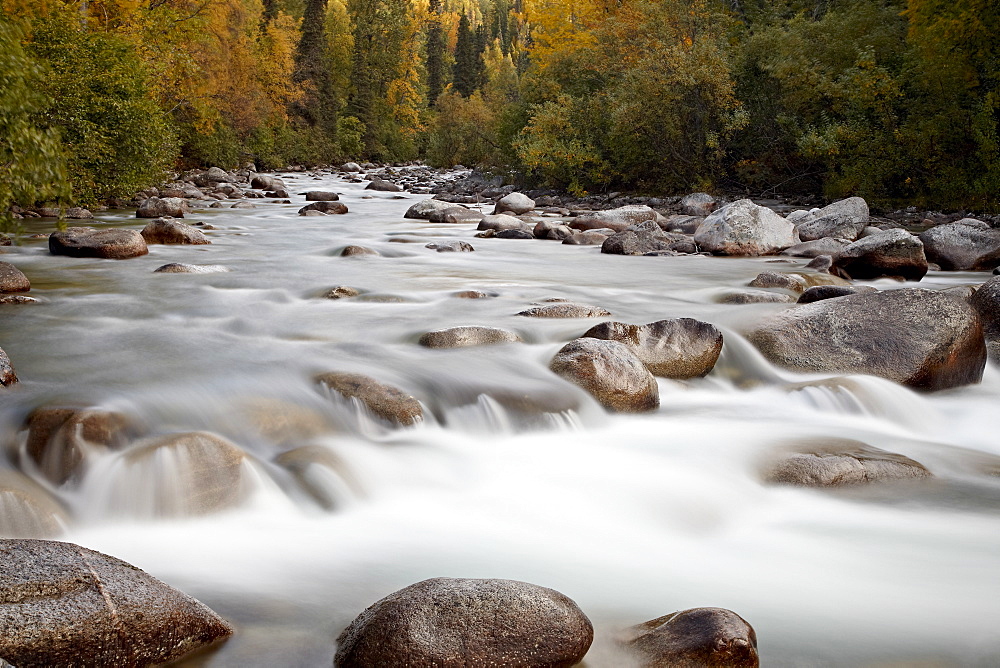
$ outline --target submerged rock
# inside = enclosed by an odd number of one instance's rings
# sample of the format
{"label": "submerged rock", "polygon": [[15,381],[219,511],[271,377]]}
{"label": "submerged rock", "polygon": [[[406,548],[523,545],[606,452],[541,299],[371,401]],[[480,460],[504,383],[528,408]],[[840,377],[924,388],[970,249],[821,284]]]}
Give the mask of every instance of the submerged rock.
{"label": "submerged rock", "polygon": [[452,241],[440,242],[434,242],[426,244],[425,247],[440,252],[472,252],[475,250],[473,246],[467,242],[459,240],[450,240]]}
{"label": "submerged rock", "polygon": [[62,666],[151,666],[165,664],[231,635],[234,629],[207,607],[122,560],[69,543],[51,541],[0,539],[0,556],[4,564],[0,579],[0,655],[19,668]]}
{"label": "submerged rock", "polygon": [[423,346],[431,348],[450,348],[489,345],[522,341],[520,336],[507,330],[489,327],[471,326],[462,326],[428,332],[421,336],[418,343]]}
{"label": "submerged rock", "polygon": [[966,302],[940,292],[910,288],[858,294],[806,304],[769,316],[749,332],[747,337],[771,362],[797,371],[866,374],[879,376],[917,389],[936,390],[980,382],[985,365],[986,351],[980,318]]}
{"label": "submerged rock", "polygon": [[774,254],[799,242],[793,224],[766,207],[759,206],[745,198],[729,204],[713,212],[698,228],[695,234],[695,241],[699,248],[719,255],[757,256]]}
{"label": "submerged rock", "polygon": [[865,292],[873,292],[877,290],[874,287],[868,286],[820,285],[807,288],[799,297],[797,302],[803,304]]}
{"label": "submerged rock", "polygon": [[197,245],[211,244],[210,240],[199,230],[187,224],[167,218],[159,218],[148,223],[140,233],[147,244],[174,244]]}
{"label": "submerged rock", "polygon": [[721,304],[747,304],[770,303],[790,303],[795,301],[794,297],[783,293],[771,292],[760,290],[734,290],[724,294],[717,299],[717,302]]}
{"label": "submerged rock", "polygon": [[298,214],[303,215],[320,214],[339,215],[348,213],[348,207],[339,201],[318,201],[307,205],[299,209]]}
{"label": "submerged rock", "polygon": [[583,318],[608,316],[612,314],[604,308],[570,303],[555,303],[549,305],[534,307],[525,310],[518,313],[519,316],[544,318]]}
{"label": "submerged rock", "polygon": [[30,291],[30,281],[18,268],[11,264],[6,262],[0,262],[0,293],[9,293]]}
{"label": "submerged rock", "polygon": [[25,425],[28,431],[25,452],[46,478],[56,485],[61,485],[79,473],[87,452],[95,448],[120,447],[134,431],[129,420],[121,413],[97,409],[63,408],[46,407],[37,409],[28,416]]}
{"label": "submerged rock", "polygon": [[359,256],[380,256],[379,252],[370,248],[357,245],[349,245],[343,248],[340,254],[342,257]]}
{"label": "submerged rock", "polygon": [[175,273],[198,274],[223,273],[231,271],[229,268],[221,265],[196,265],[181,263],[172,263],[163,265],[154,270],[154,273]]}
{"label": "submerged rock", "polygon": [[621,232],[635,224],[650,221],[654,222],[661,218],[655,210],[645,205],[628,205],[613,209],[598,211],[576,217],[569,223],[570,227],[583,231],[597,229],[610,229],[616,232]]}
{"label": "submerged rock", "polygon": [[593,628],[588,618],[571,599],[556,591],[528,583],[509,580],[435,578],[411,585],[380,600],[361,613],[338,638],[334,665],[340,668],[370,668],[374,666],[436,666],[440,668],[465,668],[471,666],[497,666],[568,667],[580,662],[593,642]]}
{"label": "submerged rock", "polygon": [[338,299],[355,297],[361,294],[358,289],[348,286],[337,286],[324,294],[323,296],[328,299]]}
{"label": "submerged rock", "polygon": [[634,325],[618,322],[605,322],[590,328],[582,337],[617,341],[626,345],[654,375],[676,379],[686,379],[704,376],[712,370],[720,355],[723,344],[723,335],[714,325],[688,318],[662,320],[644,325]]}
{"label": "submerged rock", "polygon": [[20,473],[13,470],[0,470],[0,536],[16,536],[22,538],[43,538],[57,536],[62,533],[68,519],[66,511],[50,493],[35,481]]}
{"label": "submerged rock", "polygon": [[54,255],[61,255],[84,258],[126,259],[149,254],[146,242],[138,231],[127,229],[106,229],[98,230],[90,228],[71,227],[64,231],[51,233],[48,242],[50,252]]}
{"label": "submerged rock", "polygon": [[17,383],[18,379],[12,364],[8,356],[3,349],[0,349],[0,386],[9,386]]}
{"label": "submerged rock", "polygon": [[791,444],[775,455],[765,466],[762,475],[766,483],[814,487],[827,487],[862,484],[894,480],[930,477],[931,473],[921,464],[905,456],[875,448],[861,442],[847,439],[834,438],[815,443],[806,442]]}
{"label": "submerged rock", "polygon": [[586,390],[606,408],[618,412],[644,412],[654,410],[659,406],[658,386],[654,377],[639,358],[624,344],[617,341],[588,338],[579,338],[560,348],[548,367],[557,374]]}
{"label": "submerged rock", "polygon": [[756,633],[750,624],[734,612],[721,608],[695,608],[669,614],[630,628],[623,635],[622,643],[640,657],[640,665],[644,668],[759,668]]}
{"label": "submerged rock", "polygon": [[362,374],[335,372],[330,372],[316,376],[316,381],[346,398],[358,400],[377,417],[398,425],[409,426],[423,421],[423,408],[416,398],[393,386],[381,383],[370,377]]}

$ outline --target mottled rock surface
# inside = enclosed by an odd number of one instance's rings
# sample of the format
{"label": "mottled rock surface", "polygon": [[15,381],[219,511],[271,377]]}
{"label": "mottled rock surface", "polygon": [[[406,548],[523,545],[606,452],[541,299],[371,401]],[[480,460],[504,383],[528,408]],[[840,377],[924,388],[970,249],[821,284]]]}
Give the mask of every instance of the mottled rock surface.
{"label": "mottled rock surface", "polygon": [[317,382],[349,399],[357,399],[375,415],[394,424],[410,426],[423,420],[423,410],[419,401],[412,396],[393,386],[381,383],[363,374],[331,372],[322,374],[316,377]]}
{"label": "mottled rock surface", "polygon": [[704,376],[712,370],[720,355],[723,344],[723,335],[714,325],[688,318],[662,320],[644,325],[635,325],[618,322],[605,322],[590,328],[582,337],[617,341],[626,345],[654,375],[668,378],[685,379]]}
{"label": "mottled rock surface", "polygon": [[520,337],[516,334],[507,330],[492,327],[470,326],[461,326],[424,333],[417,342],[423,346],[431,348],[452,348],[499,344],[522,341]]}
{"label": "mottled rock surface", "polygon": [[759,668],[756,633],[747,621],[732,611],[721,608],[695,608],[669,614],[630,628],[623,634],[622,643],[636,654],[643,668]]}
{"label": "mottled rock surface", "polygon": [[619,412],[633,413],[655,410],[659,405],[658,387],[652,374],[638,357],[625,344],[615,341],[592,338],[579,338],[560,348],[548,367],[557,374],[583,388],[607,409]]}
{"label": "mottled rock surface", "polygon": [[111,259],[127,259],[148,254],[147,244],[138,231],[126,229],[100,229],[72,227],[64,231],[51,233],[48,242],[50,252],[54,255],[63,255],[73,257],[81,257]]}

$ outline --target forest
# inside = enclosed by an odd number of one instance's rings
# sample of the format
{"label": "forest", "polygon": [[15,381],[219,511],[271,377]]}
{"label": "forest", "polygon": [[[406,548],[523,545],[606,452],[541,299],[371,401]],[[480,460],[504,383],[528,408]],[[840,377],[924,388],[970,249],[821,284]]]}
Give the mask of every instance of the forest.
{"label": "forest", "polygon": [[434,166],[472,165],[521,185],[563,189],[575,194],[613,190],[668,194],[714,189],[759,196],[807,193],[830,199],[858,194],[881,209],[903,205],[996,212],[1000,198],[1000,8],[994,0],[255,0],[0,0],[0,210],[46,202],[89,204],[127,198],[178,170],[214,165],[230,168],[252,162],[261,170],[353,160],[384,162],[423,160]]}

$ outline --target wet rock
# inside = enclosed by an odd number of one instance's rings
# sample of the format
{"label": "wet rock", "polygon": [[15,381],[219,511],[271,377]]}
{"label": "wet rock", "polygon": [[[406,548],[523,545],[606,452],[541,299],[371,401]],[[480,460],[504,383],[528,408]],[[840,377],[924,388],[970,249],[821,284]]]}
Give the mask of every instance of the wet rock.
{"label": "wet rock", "polygon": [[474,326],[462,326],[428,332],[421,336],[418,343],[423,346],[431,348],[450,348],[489,345],[522,341],[516,333],[497,328]]}
{"label": "wet rock", "polygon": [[144,440],[123,454],[123,462],[131,479],[145,481],[142,489],[131,489],[134,498],[120,498],[113,500],[118,504],[133,504],[142,510],[153,509],[156,515],[185,516],[211,513],[237,505],[245,499],[248,492],[247,481],[244,474],[245,454],[240,448],[223,438],[207,432],[188,432]]}
{"label": "wet rock", "polygon": [[467,208],[462,206],[452,205],[449,208],[436,210],[428,216],[428,220],[433,223],[458,224],[462,224],[479,223],[484,217],[482,213]]}
{"label": "wet rock", "polygon": [[693,235],[704,220],[706,216],[675,215],[667,217],[666,221],[661,224],[662,229],[672,232]]}
{"label": "wet rock", "polygon": [[54,255],[64,255],[72,257],[86,257],[110,259],[125,259],[149,254],[146,242],[138,231],[126,229],[105,229],[97,230],[90,228],[71,227],[64,231],[51,233],[48,243],[50,252]]}
{"label": "wet rock", "polygon": [[3,349],[0,349],[0,386],[6,387],[18,383],[18,378],[9,358]]}
{"label": "wet rock", "polygon": [[593,627],[589,620],[573,601],[559,592],[532,584],[508,580],[435,578],[411,585],[380,600],[361,613],[338,638],[334,665],[339,668],[369,668],[373,666],[437,666],[441,668],[462,668],[470,666],[500,666],[567,667],[580,662],[593,641]]}
{"label": "wet rock", "polygon": [[333,201],[319,201],[305,206],[299,209],[298,215],[308,215],[312,212],[329,215],[339,215],[348,213],[348,207],[341,202]]}
{"label": "wet rock", "polygon": [[317,375],[316,381],[346,398],[359,400],[367,409],[380,418],[395,424],[407,426],[415,424],[423,420],[423,410],[419,401],[412,396],[393,386],[381,383],[370,377],[361,374],[334,372]]}
{"label": "wet rock", "polygon": [[0,536],[16,536],[22,538],[42,538],[58,536],[62,533],[68,521],[67,513],[51,494],[34,480],[14,470],[0,470]]}
{"label": "wet rock", "polygon": [[0,304],[20,304],[39,303],[40,300],[35,298],[22,295],[18,295],[0,294]]}
{"label": "wet rock", "polygon": [[410,206],[404,215],[404,218],[411,219],[429,219],[432,213],[456,207],[453,203],[443,201],[434,199],[425,199],[417,202]]}
{"label": "wet rock", "polygon": [[[568,245],[603,245],[609,237],[602,233],[592,230],[578,232],[564,238],[562,243]],[[572,228],[565,227],[567,230]]]}
{"label": "wet rock", "polygon": [[797,302],[801,304],[810,303],[817,301],[845,296],[865,292],[873,292],[877,290],[873,287],[869,286],[820,285],[807,288],[799,297]]}
{"label": "wet rock", "polygon": [[481,299],[490,298],[496,296],[495,294],[489,294],[482,291],[474,290],[465,290],[454,293],[452,296],[457,298],[470,299]]}
{"label": "wet rock", "polygon": [[440,252],[472,252],[475,250],[473,246],[465,241],[457,240],[450,240],[452,241],[440,242],[434,242],[426,244],[425,247]]}
{"label": "wet rock", "polygon": [[274,462],[291,473],[301,488],[323,509],[334,510],[340,505],[342,498],[359,494],[362,490],[345,463],[334,453],[324,447],[312,445],[295,448],[280,454]]}
{"label": "wet rock", "polygon": [[6,262],[0,262],[0,293],[9,293],[30,291],[30,282],[26,276],[15,266]]}
{"label": "wet rock", "polygon": [[852,242],[845,239],[838,239],[826,237],[793,245],[780,252],[780,254],[795,257],[799,257],[814,258],[821,255],[836,256]]}
{"label": "wet rock", "polygon": [[583,318],[608,316],[612,314],[604,308],[570,303],[555,303],[553,304],[530,308],[518,313],[519,316],[546,318]]}
{"label": "wet rock", "polygon": [[212,243],[201,231],[187,224],[167,218],[159,218],[148,223],[140,233],[147,244],[168,244],[201,245]]}
{"label": "wet rock", "polygon": [[576,217],[569,224],[572,228],[583,231],[597,229],[607,228],[616,232],[620,232],[635,224],[650,221],[656,221],[662,218],[655,210],[645,205],[628,205],[613,209],[598,211]]}
{"label": "wet rock", "polygon": [[337,286],[324,294],[323,296],[328,299],[338,299],[355,297],[361,294],[360,291],[355,288],[348,286]]}
{"label": "wet rock", "polygon": [[846,278],[864,280],[882,277],[898,277],[907,280],[919,281],[927,272],[928,264],[921,241],[904,230],[895,228],[859,240],[846,247],[833,260],[831,271]]}
{"label": "wet rock", "polygon": [[25,425],[28,431],[25,453],[42,474],[53,484],[60,485],[79,475],[87,453],[95,449],[119,447],[136,431],[124,414],[99,409],[63,408],[46,407],[37,409],[28,416]]}
{"label": "wet rock", "polygon": [[539,239],[555,239],[560,240],[572,235],[575,232],[561,220],[541,220],[536,223],[533,229],[534,236]]}
{"label": "wet rock", "polygon": [[795,234],[794,225],[769,209],[757,205],[746,199],[729,204],[712,213],[699,227],[695,234],[695,241],[699,248],[716,254],[746,256],[757,256],[774,254],[799,242]]}
{"label": "wet rock", "polygon": [[357,245],[347,245],[342,251],[340,255],[343,257],[356,256],[377,256],[381,254],[377,251],[370,248]]}
{"label": "wet rock", "polygon": [[690,194],[681,199],[679,203],[684,214],[691,216],[695,216],[706,217],[716,210],[721,204],[719,200],[710,194],[699,192]]}
{"label": "wet rock", "polygon": [[980,318],[967,303],[939,292],[912,288],[858,294],[806,304],[769,316],[748,333],[748,339],[773,363],[798,371],[833,373],[853,373],[875,375],[918,389],[937,390],[980,382],[985,364],[986,350]]}
{"label": "wet rock", "polygon": [[0,233],[0,246],[12,246],[12,239],[8,235]]}
{"label": "wet rock", "polygon": [[306,201],[314,202],[321,201],[339,201],[339,194],[335,192],[325,191],[308,191],[305,195]]}
{"label": "wet rock", "polygon": [[727,292],[716,301],[721,304],[747,304],[770,303],[791,303],[795,301],[794,297],[783,293],[769,292],[758,290],[738,290]]}
{"label": "wet rock", "polygon": [[513,192],[501,198],[496,204],[493,212],[493,215],[507,212],[511,212],[515,215],[525,214],[534,209],[536,203],[524,194],[517,192]]}
{"label": "wet rock", "polygon": [[285,184],[282,179],[272,176],[261,174],[257,174],[252,177],[250,184],[251,188],[266,191],[274,191],[287,189]]}
{"label": "wet rock", "polygon": [[172,263],[163,265],[154,270],[154,273],[176,273],[199,274],[222,273],[229,272],[230,268],[220,265],[198,265],[179,263]]}
{"label": "wet rock", "polygon": [[269,191],[265,192],[265,197],[277,199],[286,201],[278,202],[279,203],[289,204],[288,197],[289,199],[290,195],[287,190],[283,189],[277,189],[279,190]]}
{"label": "wet rock", "polygon": [[856,240],[866,226],[867,217],[860,219],[850,215],[833,215],[828,215],[796,225],[796,230],[801,240],[805,242],[826,238],[844,239],[850,241]]}
{"label": "wet rock", "polygon": [[226,183],[234,181],[233,177],[220,167],[213,166],[206,171],[205,176],[208,183]]}
{"label": "wet rock", "polygon": [[367,190],[379,191],[386,192],[400,192],[403,190],[400,186],[382,179],[375,178],[364,188]]}
{"label": "wet rock", "polygon": [[238,209],[245,210],[250,209],[254,209],[257,207],[253,203],[246,201],[239,201],[230,206],[231,209]]}
{"label": "wet rock", "polygon": [[561,348],[550,363],[549,368],[557,374],[584,389],[606,408],[613,411],[631,413],[655,410],[659,405],[658,387],[652,374],[638,357],[625,344],[615,341],[592,338],[581,338],[570,342]]}
{"label": "wet rock", "polygon": [[799,293],[803,292],[807,286],[807,281],[803,276],[795,274],[790,274],[779,272],[762,272],[748,284],[749,287],[766,288],[784,288]]}
{"label": "wet rock", "polygon": [[535,238],[530,231],[522,229],[509,229],[507,230],[503,230],[495,233],[495,238],[508,239],[531,240]]}
{"label": "wet rock", "polygon": [[202,604],[119,559],[69,543],[36,540],[0,539],[0,553],[5,567],[0,572],[0,626],[6,630],[0,637],[0,655],[19,668],[62,666],[151,666],[169,663],[193,651],[228,637],[234,631],[228,623]]}
{"label": "wet rock", "polygon": [[686,379],[705,376],[714,368],[723,347],[723,335],[716,327],[708,323],[688,318],[667,319],[644,325],[635,325],[618,322],[605,322],[591,328],[580,338],[592,338],[616,341],[626,345],[654,375],[674,379]]}
{"label": "wet rock", "polygon": [[829,272],[833,265],[833,257],[828,255],[818,255],[811,260],[810,262],[806,264],[806,268],[818,272]]}
{"label": "wet rock", "polygon": [[264,440],[271,444],[290,445],[297,444],[330,431],[332,425],[325,415],[302,405],[273,398],[260,397],[243,401],[238,408],[238,419],[242,428],[247,430],[255,438]]}
{"label": "wet rock", "polygon": [[517,218],[506,214],[484,215],[479,222],[477,230],[483,231],[488,230],[493,230],[498,232],[508,230],[520,230],[533,229],[529,225]]}
{"label": "wet rock", "polygon": [[720,608],[695,608],[669,614],[630,628],[623,635],[623,644],[639,656],[642,668],[759,668],[756,633],[747,621],[732,611]]}
{"label": "wet rock", "polygon": [[996,361],[1000,361],[1000,276],[991,279],[978,288],[970,300],[971,305],[977,312],[982,320],[985,336],[991,357]]}
{"label": "wet rock", "polygon": [[905,456],[875,448],[861,442],[848,439],[832,438],[816,443],[806,441],[789,444],[773,455],[770,461],[765,464],[762,476],[766,483],[813,487],[831,487],[882,482],[894,480],[931,477],[931,473],[921,464]]}
{"label": "wet rock", "polygon": [[939,225],[929,229],[919,235],[928,260],[939,265],[943,270],[956,271],[989,271],[1000,264],[1000,230],[991,228],[984,222],[978,220],[966,218],[950,224]]}
{"label": "wet rock", "polygon": [[668,250],[671,243],[674,239],[669,238],[662,232],[657,233],[646,230],[624,230],[609,237],[602,243],[601,252],[607,254],[632,255],[642,255],[653,251]]}
{"label": "wet rock", "polygon": [[185,213],[190,213],[190,208],[186,200],[179,198],[167,198],[151,197],[140,203],[136,213],[136,218],[159,218],[164,217],[183,218]]}
{"label": "wet rock", "polygon": [[361,167],[358,163],[354,162],[348,162],[343,164],[340,168],[343,171],[351,173],[358,173],[363,171]]}

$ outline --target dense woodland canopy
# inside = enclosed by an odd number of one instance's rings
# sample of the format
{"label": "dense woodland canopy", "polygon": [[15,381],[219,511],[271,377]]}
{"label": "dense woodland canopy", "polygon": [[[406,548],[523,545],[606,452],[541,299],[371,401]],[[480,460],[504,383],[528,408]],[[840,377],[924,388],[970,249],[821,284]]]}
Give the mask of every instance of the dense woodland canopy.
{"label": "dense woodland canopy", "polygon": [[910,204],[932,207],[997,210],[1000,188],[1000,3],[989,0],[0,0],[0,207],[46,201],[86,203],[124,197],[160,181],[170,170],[209,165],[232,167],[252,160],[261,169],[359,159],[478,165],[524,184],[566,188],[573,192],[627,189],[664,194],[719,187],[749,193],[818,193],[830,198],[857,194],[882,207]]}

